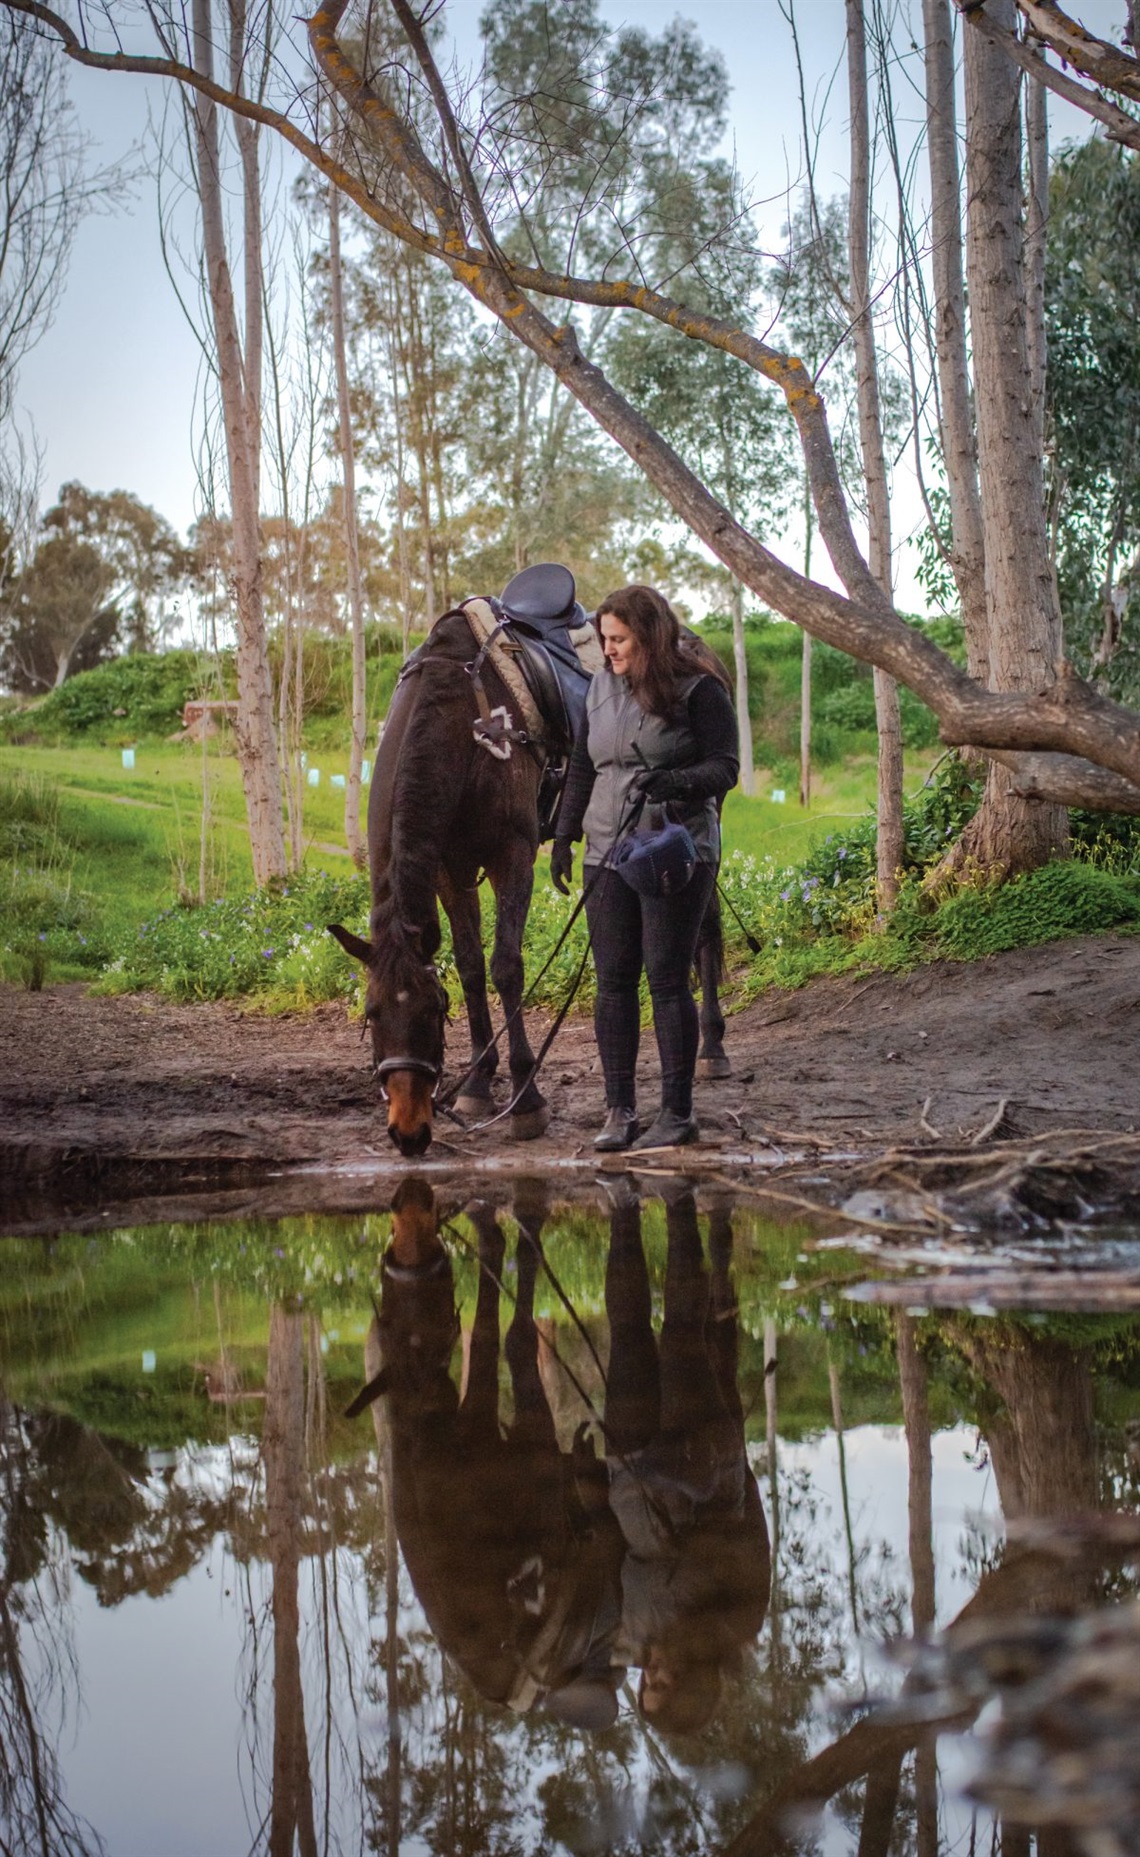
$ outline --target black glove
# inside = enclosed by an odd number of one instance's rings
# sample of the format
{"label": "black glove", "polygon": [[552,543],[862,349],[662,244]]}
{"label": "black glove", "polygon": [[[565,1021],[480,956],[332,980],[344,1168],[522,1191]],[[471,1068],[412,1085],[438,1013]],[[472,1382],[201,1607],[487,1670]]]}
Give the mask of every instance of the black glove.
{"label": "black glove", "polygon": [[553,841],[550,864],[551,879],[556,889],[564,895],[569,896],[573,865],[573,841],[568,838],[556,837]]}
{"label": "black glove", "polygon": [[651,769],[640,777],[639,790],[645,799],[653,803],[661,803],[682,798],[687,794],[688,786],[685,776],[680,770],[664,768]]}

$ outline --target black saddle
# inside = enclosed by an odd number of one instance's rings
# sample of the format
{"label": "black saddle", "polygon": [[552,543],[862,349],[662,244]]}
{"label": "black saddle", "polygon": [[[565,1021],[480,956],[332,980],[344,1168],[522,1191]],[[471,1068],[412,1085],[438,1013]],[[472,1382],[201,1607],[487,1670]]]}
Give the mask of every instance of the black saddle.
{"label": "black saddle", "polygon": [[[508,582],[501,596],[488,602],[503,625],[497,637],[501,647],[512,655],[529,688],[545,724],[546,744],[538,803],[540,840],[553,836],[566,767],[574,739],[585,724],[586,691],[591,677],[582,665],[568,631],[589,623],[589,615],[576,597],[575,577],[561,564],[540,563],[522,570]],[[417,670],[430,648],[430,639],[409,656],[401,670],[400,682]],[[442,616],[447,619],[462,610],[461,606]],[[482,664],[482,652],[475,663]]]}
{"label": "black saddle", "polygon": [[510,624],[505,646],[515,648],[518,662],[549,730],[553,758],[564,760],[585,718],[585,696],[590,676],[583,668],[568,631],[588,623],[589,616],[577,598],[574,575],[561,564],[543,563],[526,568],[509,581],[496,605]]}

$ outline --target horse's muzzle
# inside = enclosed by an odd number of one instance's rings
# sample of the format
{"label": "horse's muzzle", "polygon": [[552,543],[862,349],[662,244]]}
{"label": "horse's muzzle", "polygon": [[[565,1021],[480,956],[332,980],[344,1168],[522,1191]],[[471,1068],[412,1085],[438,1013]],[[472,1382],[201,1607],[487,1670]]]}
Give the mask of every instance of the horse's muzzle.
{"label": "horse's muzzle", "polygon": [[391,1119],[388,1125],[389,1136],[404,1158],[416,1158],[422,1155],[431,1144],[433,1133],[430,1122],[424,1122],[414,1131],[410,1133],[400,1129]]}
{"label": "horse's muzzle", "polygon": [[388,1071],[385,1092],[388,1108],[388,1136],[406,1159],[423,1155],[433,1139],[433,1079],[422,1070],[403,1069]]}

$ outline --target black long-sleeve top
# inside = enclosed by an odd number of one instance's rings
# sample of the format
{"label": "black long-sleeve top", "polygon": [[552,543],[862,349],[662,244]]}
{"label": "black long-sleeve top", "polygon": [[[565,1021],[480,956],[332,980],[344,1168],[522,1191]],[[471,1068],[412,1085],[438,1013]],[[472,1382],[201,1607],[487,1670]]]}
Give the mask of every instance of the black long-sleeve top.
{"label": "black long-sleeve top", "polygon": [[[683,780],[683,791],[676,797],[691,805],[713,798],[720,801],[735,784],[739,773],[738,733],[735,713],[727,691],[717,678],[705,673],[697,678],[689,693],[686,706],[688,723],[697,745],[696,758],[679,771]],[[574,743],[557,822],[557,838],[575,840],[582,836],[583,821],[597,775],[589,753],[587,727],[582,727]]]}

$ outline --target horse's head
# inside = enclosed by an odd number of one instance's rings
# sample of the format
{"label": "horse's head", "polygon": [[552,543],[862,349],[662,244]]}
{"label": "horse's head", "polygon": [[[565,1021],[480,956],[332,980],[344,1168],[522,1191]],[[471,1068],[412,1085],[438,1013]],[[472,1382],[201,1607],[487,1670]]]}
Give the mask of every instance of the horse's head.
{"label": "horse's head", "polygon": [[415,934],[386,938],[379,947],[336,924],[328,929],[351,956],[362,962],[367,972],[365,1017],[372,1036],[375,1070],[388,1111],[388,1134],[405,1159],[423,1155],[432,1140],[433,1098],[442,1073],[447,997],[433,962],[422,957]]}
{"label": "horse's head", "polygon": [[454,1415],[459,1398],[449,1374],[449,1363],[459,1331],[450,1261],[438,1233],[439,1218],[430,1184],[411,1174],[402,1180],[392,1199],[391,1241],[384,1258],[382,1300],[364,1346],[366,1382],[345,1413],[352,1418],[386,1394],[394,1426],[406,1436],[408,1426],[437,1413]]}

